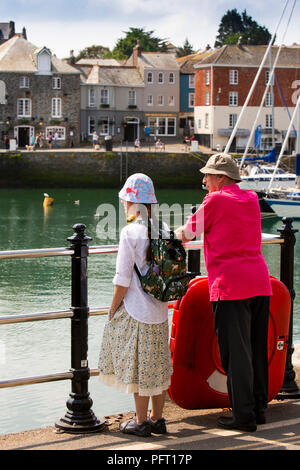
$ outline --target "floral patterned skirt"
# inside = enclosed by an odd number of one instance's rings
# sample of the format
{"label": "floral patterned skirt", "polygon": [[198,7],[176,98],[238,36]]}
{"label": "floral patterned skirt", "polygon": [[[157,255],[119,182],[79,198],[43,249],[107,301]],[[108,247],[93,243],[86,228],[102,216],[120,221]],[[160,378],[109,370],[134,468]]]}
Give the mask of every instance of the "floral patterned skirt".
{"label": "floral patterned skirt", "polygon": [[147,396],[158,395],[167,390],[170,384],[170,378],[173,372],[171,356],[168,341],[169,333],[168,322],[157,324],[147,324],[139,322],[130,316],[122,303],[111,321],[107,321],[105,327],[100,351],[99,366],[99,378],[104,384],[114,386],[119,390],[128,393],[137,393],[141,396]]}

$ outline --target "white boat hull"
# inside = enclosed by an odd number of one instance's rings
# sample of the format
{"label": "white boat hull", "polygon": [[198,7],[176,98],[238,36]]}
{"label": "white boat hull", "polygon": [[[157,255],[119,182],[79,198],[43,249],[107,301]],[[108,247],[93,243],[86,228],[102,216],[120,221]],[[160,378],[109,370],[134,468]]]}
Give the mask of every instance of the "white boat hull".
{"label": "white boat hull", "polygon": [[267,203],[272,209],[276,214],[279,217],[291,217],[295,219],[300,219],[300,201],[295,201],[283,199],[272,199],[264,198]]}
{"label": "white boat hull", "polygon": [[[256,179],[244,177],[242,177],[242,181],[238,184],[241,189],[258,191],[265,191],[268,189],[271,179],[271,178],[260,179]],[[296,177],[294,178],[285,179],[281,178],[279,179],[275,178],[272,183],[272,188],[281,188],[285,189],[296,185]]]}

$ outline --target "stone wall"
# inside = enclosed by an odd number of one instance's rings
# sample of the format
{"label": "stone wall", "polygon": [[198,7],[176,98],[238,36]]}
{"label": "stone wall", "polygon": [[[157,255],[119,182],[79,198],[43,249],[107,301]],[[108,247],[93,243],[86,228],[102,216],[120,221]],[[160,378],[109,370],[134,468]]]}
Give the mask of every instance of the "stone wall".
{"label": "stone wall", "polygon": [[[15,137],[14,131],[18,126],[27,127],[34,127],[36,133],[41,131],[45,134],[46,127],[55,127],[59,126],[65,128],[66,140],[62,141],[63,145],[68,145],[69,141],[69,133],[72,128],[74,135],[74,145],[78,145],[80,134],[80,78],[79,74],[70,74],[56,73],[52,75],[43,75],[28,73],[0,72],[0,79],[5,85],[6,104],[0,104],[0,140],[7,133],[11,139]],[[21,98],[31,99],[31,115],[27,118],[22,118],[17,116],[17,100]],[[62,116],[59,118],[52,117],[52,98],[61,98]],[[27,77],[29,80],[29,88],[20,88],[20,77]],[[52,81],[53,77],[59,77],[61,80],[61,89],[54,89]],[[9,118],[9,123],[7,124],[7,118]]]}
{"label": "stone wall", "polygon": [[201,174],[199,170],[204,164],[207,157],[194,158],[191,154],[164,154],[141,152],[128,152],[126,162],[126,152],[121,153],[117,152],[74,152],[70,151],[63,152],[25,152],[7,152],[0,153],[0,187],[14,187],[18,188],[31,187],[51,188],[55,187],[112,188],[118,188],[127,175],[139,172],[148,174],[155,182],[155,187],[166,188],[199,188],[201,184]]}

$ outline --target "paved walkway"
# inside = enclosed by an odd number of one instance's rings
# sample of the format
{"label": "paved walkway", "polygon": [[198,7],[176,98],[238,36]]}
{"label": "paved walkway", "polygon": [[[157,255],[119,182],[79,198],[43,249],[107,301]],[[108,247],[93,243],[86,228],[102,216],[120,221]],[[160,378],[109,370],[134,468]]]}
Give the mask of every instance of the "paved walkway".
{"label": "paved walkway", "polygon": [[[154,145],[142,145],[140,151],[143,152],[168,153],[188,153],[192,151],[191,146],[178,142],[176,143],[169,143],[165,145],[165,149],[162,151],[157,150]],[[79,152],[98,152],[102,153],[106,151],[103,145],[98,150],[94,150],[92,146],[86,146],[75,148],[76,147],[68,148],[70,147],[62,148],[54,148],[50,149],[46,146],[33,152],[44,152],[57,153],[68,152],[74,153]],[[116,152],[139,152],[139,150],[136,150],[133,144],[125,146],[127,145],[123,143],[123,146],[118,144],[113,146],[113,151]],[[204,154],[211,154],[215,153],[206,147],[198,145],[198,152]],[[17,153],[21,151],[25,154],[27,153],[27,149],[17,149],[14,151],[9,151],[5,149],[1,148],[0,153],[4,153],[9,152]]]}
{"label": "paved walkway", "polygon": [[[137,455],[132,451],[150,451],[146,453],[140,452],[145,464],[152,463],[167,463],[157,460],[160,454],[166,455],[175,451],[178,458],[180,452],[185,456],[189,455],[188,451],[209,450],[300,450],[300,396],[283,400],[273,400],[269,405],[266,414],[268,422],[264,425],[260,425],[255,433],[223,430],[217,427],[217,418],[227,412],[220,409],[204,410],[185,410],[179,407],[169,400],[167,401],[164,414],[167,420],[168,433],[164,435],[153,435],[147,438],[125,435],[119,432],[119,423],[129,417],[133,416],[133,412],[106,417],[107,425],[102,432],[78,435],[61,432],[54,427],[50,427],[8,435],[0,436],[0,450],[99,450],[108,451],[102,454],[107,459],[116,455],[116,451],[120,451],[119,455],[123,455],[121,451],[126,451],[126,455]],[[294,366],[297,378],[300,372],[300,363]],[[189,464],[189,460],[181,463]]]}
{"label": "paved walkway", "polygon": [[153,435],[149,438],[145,438],[121,434],[118,429],[119,422],[133,413],[112,416],[107,419],[108,424],[102,432],[79,435],[58,432],[54,427],[50,427],[14,434],[5,435],[0,437],[0,450],[70,450],[149,451],[155,454],[156,451],[219,450],[300,450],[300,396],[299,399],[292,399],[281,401],[274,400],[269,405],[267,412],[267,424],[258,426],[256,433],[223,430],[217,427],[217,418],[222,414],[222,410],[183,410],[170,402],[166,402],[165,415],[167,419],[168,431],[166,435]]}

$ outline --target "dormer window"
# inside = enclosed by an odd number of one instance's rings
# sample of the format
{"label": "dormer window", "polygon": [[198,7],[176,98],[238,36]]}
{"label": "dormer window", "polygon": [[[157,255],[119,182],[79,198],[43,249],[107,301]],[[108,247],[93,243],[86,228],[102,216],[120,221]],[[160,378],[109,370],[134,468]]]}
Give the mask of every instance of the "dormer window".
{"label": "dormer window", "polygon": [[51,72],[51,51],[48,49],[44,47],[38,52],[37,53],[37,65],[38,73],[43,74],[50,74]]}

